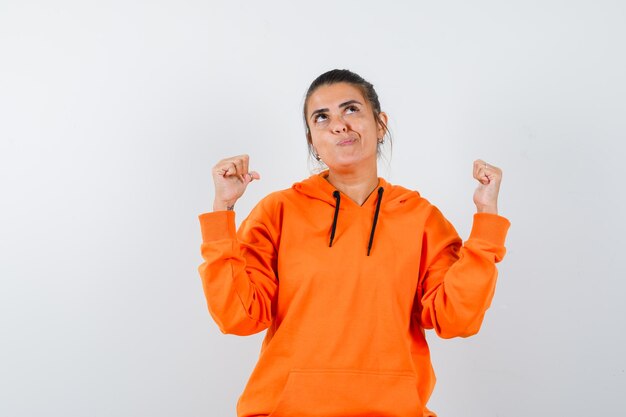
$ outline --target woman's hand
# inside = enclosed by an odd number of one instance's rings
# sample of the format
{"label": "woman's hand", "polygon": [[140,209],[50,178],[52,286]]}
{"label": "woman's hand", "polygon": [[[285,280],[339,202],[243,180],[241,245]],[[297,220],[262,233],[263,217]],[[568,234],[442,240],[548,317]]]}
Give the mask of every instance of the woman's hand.
{"label": "woman's hand", "polygon": [[473,170],[473,177],[478,180],[479,184],[474,194],[473,199],[479,213],[490,213],[497,214],[497,201],[500,185],[502,178],[502,170],[492,165],[486,163],[485,161],[479,159],[474,161]]}
{"label": "woman's hand", "polygon": [[242,196],[251,181],[260,179],[260,175],[255,171],[248,171],[249,156],[245,154],[224,159],[218,162],[212,169],[212,174],[215,187],[215,198],[213,208],[214,211],[225,210],[233,210],[235,202]]}

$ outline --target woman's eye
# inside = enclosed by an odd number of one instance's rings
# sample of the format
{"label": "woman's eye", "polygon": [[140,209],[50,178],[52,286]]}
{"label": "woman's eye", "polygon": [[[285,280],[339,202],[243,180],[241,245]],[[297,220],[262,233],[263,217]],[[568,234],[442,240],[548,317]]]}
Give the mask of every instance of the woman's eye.
{"label": "woman's eye", "polygon": [[354,106],[350,106],[345,109],[348,111],[353,112],[357,112],[359,111],[358,107]]}
{"label": "woman's eye", "polygon": [[[320,117],[326,118],[326,115],[322,114],[317,114],[319,115],[315,116],[314,120],[315,122],[319,122],[320,121]],[[323,122],[323,119],[322,120]]]}

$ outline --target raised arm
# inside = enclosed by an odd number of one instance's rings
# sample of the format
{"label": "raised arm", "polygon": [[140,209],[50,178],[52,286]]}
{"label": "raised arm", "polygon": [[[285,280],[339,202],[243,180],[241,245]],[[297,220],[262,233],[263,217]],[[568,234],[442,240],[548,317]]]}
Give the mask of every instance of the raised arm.
{"label": "raised arm", "polygon": [[212,168],[215,187],[214,212],[201,214],[199,218],[202,234],[201,252],[204,262],[198,267],[209,311],[222,332],[240,335],[250,335],[264,330],[271,324],[272,316],[271,305],[277,289],[275,244],[270,232],[260,219],[264,218],[262,205],[258,204],[236,232],[234,206],[252,180],[261,178],[257,172],[248,172],[248,155],[242,155],[222,160]]}
{"label": "raised arm", "polygon": [[447,221],[439,210],[433,206],[430,214],[426,221],[423,239],[423,255],[420,273],[420,285],[416,300],[422,327],[429,329],[434,328],[438,335],[445,338],[458,336],[465,337],[475,334],[479,331],[486,311],[490,306],[494,293],[498,272],[495,264],[502,260],[506,252],[504,244],[507,232],[510,224],[509,220],[497,214],[497,200],[502,174],[501,170],[480,160],[475,160],[473,170],[473,177],[480,183],[474,194],[474,202],[478,210],[474,215],[472,231],[467,241],[463,244],[454,227]]}

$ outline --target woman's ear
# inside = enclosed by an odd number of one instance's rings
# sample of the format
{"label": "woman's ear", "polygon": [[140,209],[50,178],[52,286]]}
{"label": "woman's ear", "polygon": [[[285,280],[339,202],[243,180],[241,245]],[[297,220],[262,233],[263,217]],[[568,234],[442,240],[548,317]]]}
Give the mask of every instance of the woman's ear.
{"label": "woman's ear", "polygon": [[387,132],[388,121],[388,117],[386,113],[381,111],[378,118],[377,122],[378,126],[378,133],[377,137],[380,138],[384,137],[384,136]]}

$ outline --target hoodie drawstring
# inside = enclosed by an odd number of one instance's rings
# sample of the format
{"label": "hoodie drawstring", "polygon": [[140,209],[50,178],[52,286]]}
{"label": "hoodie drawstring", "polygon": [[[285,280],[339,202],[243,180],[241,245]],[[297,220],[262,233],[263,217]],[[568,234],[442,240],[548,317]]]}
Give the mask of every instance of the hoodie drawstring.
{"label": "hoodie drawstring", "polygon": [[[371,255],[370,254],[372,245],[379,214],[384,188],[379,186],[378,191],[378,197],[371,231],[368,244],[367,252],[367,256]],[[331,247],[334,239],[336,228],[339,210],[340,204],[340,193],[337,189],[333,192],[333,196],[336,200],[336,202],[333,221],[331,229],[331,233],[329,247]]]}
{"label": "hoodie drawstring", "polygon": [[373,242],[374,235],[377,222],[384,189],[383,187],[379,187],[378,190],[378,196],[376,208],[373,222],[370,236],[368,245],[367,256],[369,256]]}
{"label": "hoodie drawstring", "polygon": [[336,227],[337,222],[340,203],[340,193],[337,189],[332,193],[336,200],[336,204],[335,209],[333,222],[331,230],[331,233],[329,247],[332,247],[332,243],[334,238]]}

